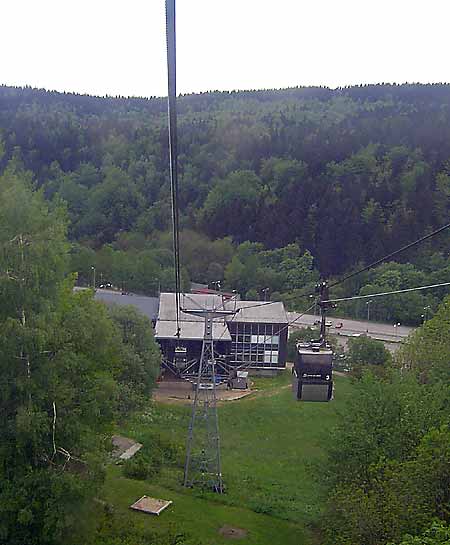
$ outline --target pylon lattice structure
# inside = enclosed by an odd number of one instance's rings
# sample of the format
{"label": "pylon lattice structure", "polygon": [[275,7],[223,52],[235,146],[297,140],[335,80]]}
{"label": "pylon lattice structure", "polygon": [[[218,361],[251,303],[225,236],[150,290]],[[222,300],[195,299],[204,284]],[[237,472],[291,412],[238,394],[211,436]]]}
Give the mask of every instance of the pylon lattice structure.
{"label": "pylon lattice structure", "polygon": [[195,386],[195,391],[191,417],[188,434],[184,478],[184,487],[198,487],[219,493],[223,493],[223,482],[221,469],[220,442],[216,395],[216,365],[214,353],[213,334],[213,320],[235,314],[235,311],[197,310],[186,310],[182,312],[204,317],[205,325],[202,349]]}

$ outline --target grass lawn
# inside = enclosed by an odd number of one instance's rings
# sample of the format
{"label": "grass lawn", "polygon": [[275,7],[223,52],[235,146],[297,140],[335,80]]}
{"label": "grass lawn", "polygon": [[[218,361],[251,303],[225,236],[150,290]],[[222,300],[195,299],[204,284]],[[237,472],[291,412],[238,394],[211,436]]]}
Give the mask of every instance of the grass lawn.
{"label": "grass lawn", "polygon": [[[127,480],[118,466],[109,469],[103,498],[113,505],[133,524],[143,524],[162,532],[180,530],[192,536],[199,543],[213,545],[230,541],[218,535],[218,529],[225,524],[246,529],[249,534],[238,543],[263,545],[294,544],[299,545],[312,543],[311,528],[317,523],[321,509],[322,492],[314,474],[317,470],[315,466],[323,454],[323,447],[329,439],[329,431],[337,416],[337,412],[351,392],[352,387],[349,378],[336,377],[335,401],[331,403],[302,403],[294,401],[289,386],[290,374],[274,379],[261,379],[257,380],[258,393],[238,401],[228,402],[219,407],[223,472],[227,493],[222,496],[181,488],[182,467],[164,467],[158,476],[149,481]],[[190,411],[188,407],[163,405],[152,403],[147,412],[126,425],[120,432],[142,442],[145,448],[151,448],[152,434],[155,429],[164,437],[180,445],[180,463],[182,459]],[[174,504],[158,518],[129,511],[127,506],[144,494],[172,500]]]}

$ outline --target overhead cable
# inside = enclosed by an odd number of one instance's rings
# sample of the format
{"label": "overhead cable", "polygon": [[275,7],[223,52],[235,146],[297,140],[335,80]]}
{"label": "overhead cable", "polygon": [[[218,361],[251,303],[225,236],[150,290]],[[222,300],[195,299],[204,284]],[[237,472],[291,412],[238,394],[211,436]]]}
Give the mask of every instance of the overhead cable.
{"label": "overhead cable", "polygon": [[175,20],[175,0],[166,0],[166,33],[167,55],[168,83],[168,131],[169,145],[170,177],[173,233],[174,268],[175,276],[176,311],[177,333],[179,338],[180,330],[180,297],[181,285],[180,262],[179,237],[179,215],[178,192],[178,174],[177,161],[178,157],[177,144],[177,121],[176,98],[176,43]]}
{"label": "overhead cable", "polygon": [[376,266],[393,257],[408,249],[413,247],[438,234],[450,227],[450,222],[436,230],[424,236],[413,242],[408,244],[389,254],[381,258],[367,266],[357,271],[352,273],[337,281],[329,285],[329,288],[331,288],[342,283],[351,278]]}
{"label": "overhead cable", "polygon": [[450,281],[445,283],[435,284],[433,285],[423,286],[405,289],[379,293],[363,295],[360,295],[335,299],[331,299],[323,301],[323,303],[333,303],[354,300],[371,298],[384,296],[403,293],[421,290],[437,288],[437,287],[450,286]]}
{"label": "overhead cable", "polygon": [[[290,321],[272,335],[268,335],[266,336],[267,338],[278,335],[297,321],[311,310],[315,305],[316,304],[312,304],[312,305],[300,314],[294,319]],[[225,329],[219,338],[216,342],[220,341],[226,331]],[[229,323],[233,321],[236,315],[235,315],[227,322]],[[249,308],[251,307],[246,307]]]}

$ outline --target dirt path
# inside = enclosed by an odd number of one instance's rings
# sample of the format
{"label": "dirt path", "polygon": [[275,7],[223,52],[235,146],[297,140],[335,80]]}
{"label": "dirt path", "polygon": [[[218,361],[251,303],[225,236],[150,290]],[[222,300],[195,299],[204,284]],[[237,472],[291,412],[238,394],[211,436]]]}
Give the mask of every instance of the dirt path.
{"label": "dirt path", "polygon": [[[217,399],[218,405],[223,405],[230,402],[240,400],[245,398],[251,400],[262,398],[272,397],[291,387],[290,383],[279,387],[264,389],[258,389],[238,391],[236,390],[229,391],[225,390],[217,390]],[[191,405],[195,393],[191,391],[187,392],[182,390],[156,389],[151,397],[155,401],[166,404],[187,405]]]}
{"label": "dirt path", "polygon": [[292,386],[290,384],[279,386],[278,387],[260,390],[256,389],[257,390],[252,391],[251,395],[247,398],[250,400],[258,399],[262,397],[267,398],[272,397],[278,394],[284,390],[291,388],[291,387]]}
{"label": "dirt path", "polygon": [[[152,396],[152,400],[168,404],[173,404],[190,405],[194,397],[194,392],[191,388],[187,389],[183,388],[164,388],[155,389]],[[233,390],[217,389],[216,394],[217,402],[221,404],[251,396],[255,392],[252,390]],[[202,394],[200,391],[200,401],[202,398]]]}

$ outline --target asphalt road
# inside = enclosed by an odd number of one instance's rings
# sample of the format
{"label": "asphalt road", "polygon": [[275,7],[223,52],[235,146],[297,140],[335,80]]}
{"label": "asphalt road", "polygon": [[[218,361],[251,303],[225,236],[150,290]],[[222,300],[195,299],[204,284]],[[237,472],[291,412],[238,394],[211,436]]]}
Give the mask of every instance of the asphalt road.
{"label": "asphalt road", "polygon": [[[363,333],[367,334],[371,337],[388,342],[398,342],[407,337],[414,328],[401,325],[395,328],[393,324],[352,320],[348,319],[329,317],[333,325],[327,329],[333,334],[338,334],[349,337],[356,336]],[[298,327],[312,326],[319,317],[317,316],[305,314],[298,319],[291,327],[293,328]],[[295,312],[287,312],[289,322],[293,320],[300,314]],[[335,325],[341,322],[343,324],[342,328],[335,328]]]}

